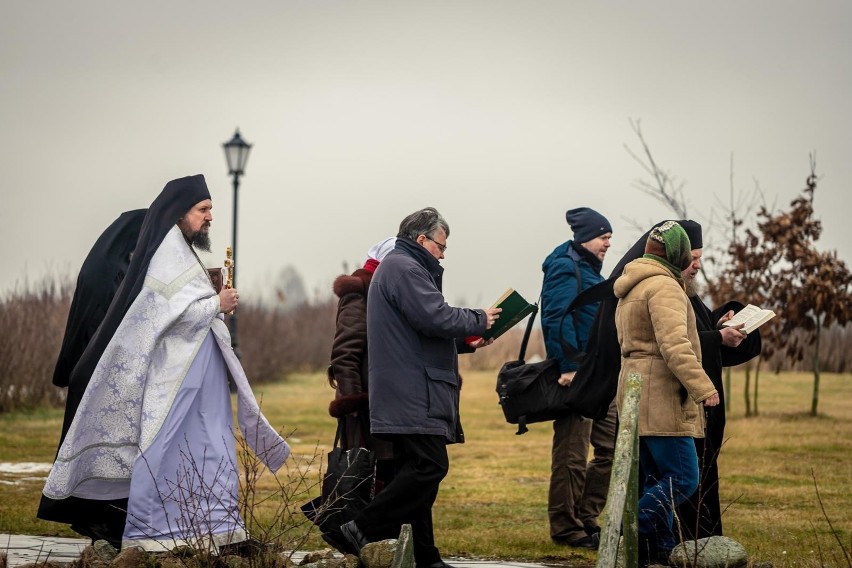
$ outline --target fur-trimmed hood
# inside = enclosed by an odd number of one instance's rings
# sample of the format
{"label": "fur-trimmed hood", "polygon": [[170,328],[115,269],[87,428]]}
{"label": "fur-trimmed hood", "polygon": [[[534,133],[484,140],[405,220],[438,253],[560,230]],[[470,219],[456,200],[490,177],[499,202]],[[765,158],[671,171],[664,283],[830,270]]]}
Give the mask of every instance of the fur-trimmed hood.
{"label": "fur-trimmed hood", "polygon": [[333,293],[340,298],[348,294],[355,293],[361,295],[366,296],[373,273],[362,268],[358,268],[350,275],[345,274],[337,277],[333,284]]}

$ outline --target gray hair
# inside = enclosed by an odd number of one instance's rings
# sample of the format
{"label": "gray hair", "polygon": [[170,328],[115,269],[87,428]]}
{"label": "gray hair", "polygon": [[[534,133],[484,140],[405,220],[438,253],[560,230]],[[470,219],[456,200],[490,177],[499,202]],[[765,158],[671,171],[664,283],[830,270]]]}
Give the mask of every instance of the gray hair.
{"label": "gray hair", "polygon": [[448,224],[436,209],[431,207],[427,207],[409,215],[400,223],[399,230],[397,237],[406,237],[415,241],[420,234],[432,237],[437,229],[442,229],[447,237],[449,237],[450,231]]}

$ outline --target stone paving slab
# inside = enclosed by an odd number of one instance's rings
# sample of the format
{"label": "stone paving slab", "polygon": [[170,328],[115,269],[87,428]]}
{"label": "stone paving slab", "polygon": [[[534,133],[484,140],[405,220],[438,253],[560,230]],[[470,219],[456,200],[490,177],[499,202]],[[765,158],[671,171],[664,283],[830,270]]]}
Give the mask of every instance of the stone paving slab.
{"label": "stone paving slab", "polygon": [[78,558],[81,552],[89,543],[89,539],[20,535],[0,534],[0,551],[4,551],[7,556],[7,564],[9,568],[29,563],[51,561],[68,563]]}
{"label": "stone paving slab", "polygon": [[[29,563],[42,562],[49,560],[61,563],[69,563],[78,558],[82,550],[91,542],[87,538],[48,537],[24,535],[0,534],[0,551],[7,553],[7,566],[11,568]],[[542,564],[537,564],[509,561],[498,561],[446,558],[445,560],[457,568],[544,568]],[[306,552],[295,552],[292,559],[298,563],[304,556]]]}

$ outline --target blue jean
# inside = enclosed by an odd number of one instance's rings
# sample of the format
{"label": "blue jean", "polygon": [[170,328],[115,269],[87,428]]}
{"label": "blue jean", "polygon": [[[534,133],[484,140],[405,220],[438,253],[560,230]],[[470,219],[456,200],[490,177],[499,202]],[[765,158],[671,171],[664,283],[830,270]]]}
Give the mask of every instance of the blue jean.
{"label": "blue jean", "polygon": [[693,438],[686,436],[681,437],[641,436],[640,441],[640,450],[639,457],[644,483],[638,507],[638,524],[640,540],[645,540],[654,552],[669,552],[677,543],[673,533],[673,510],[697,491],[699,476],[697,456]]}

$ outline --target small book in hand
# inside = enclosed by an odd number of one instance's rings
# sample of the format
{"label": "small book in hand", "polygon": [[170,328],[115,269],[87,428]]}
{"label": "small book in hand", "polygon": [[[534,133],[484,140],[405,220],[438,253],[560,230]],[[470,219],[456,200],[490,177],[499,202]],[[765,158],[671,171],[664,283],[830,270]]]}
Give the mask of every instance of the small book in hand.
{"label": "small book in hand", "polygon": [[485,332],[482,337],[486,340],[499,337],[518,323],[535,310],[535,305],[530,303],[521,296],[518,292],[511,288],[508,288],[495,303],[492,307],[503,308],[492,327]]}
{"label": "small book in hand", "polygon": [[727,326],[735,326],[741,323],[745,325],[740,329],[748,334],[764,324],[776,315],[772,310],[762,309],[755,305],[749,304],[737,313],[729,320],[722,325]]}
{"label": "small book in hand", "polygon": [[207,268],[210,278],[211,282],[217,294],[221,291],[223,286],[224,280],[224,270],[221,268]]}

